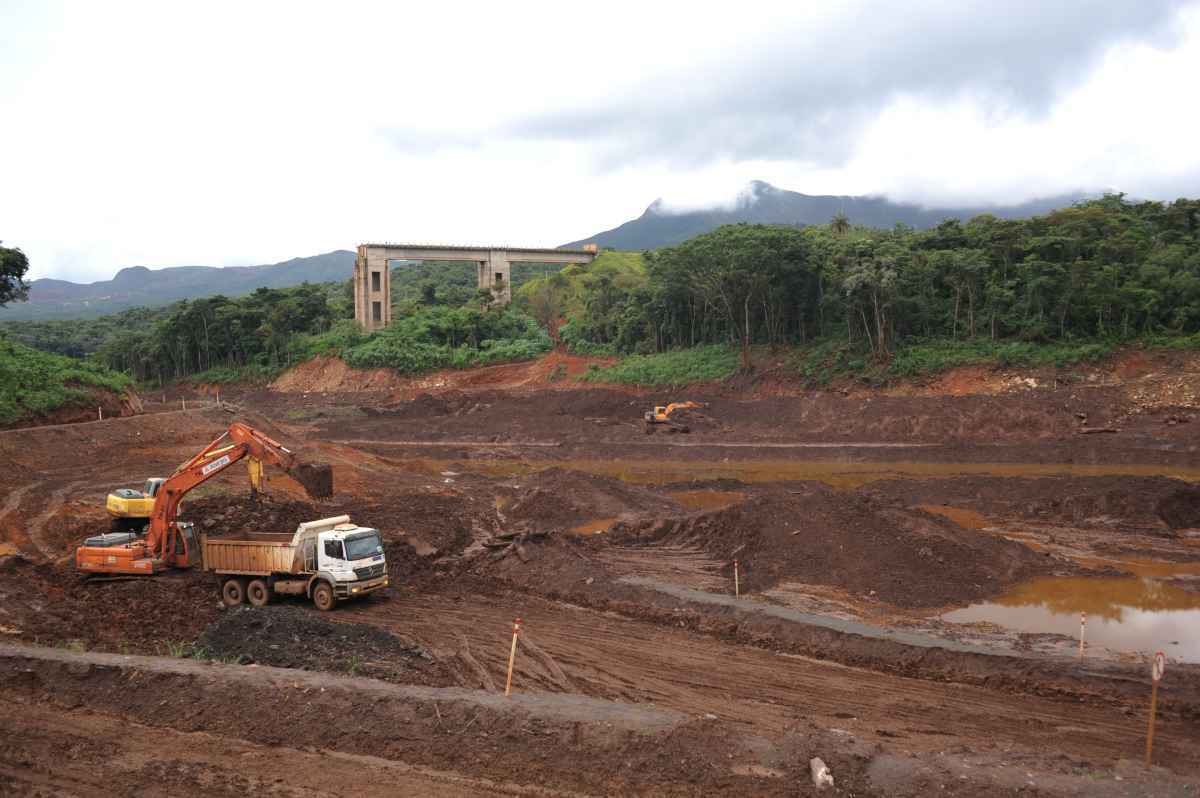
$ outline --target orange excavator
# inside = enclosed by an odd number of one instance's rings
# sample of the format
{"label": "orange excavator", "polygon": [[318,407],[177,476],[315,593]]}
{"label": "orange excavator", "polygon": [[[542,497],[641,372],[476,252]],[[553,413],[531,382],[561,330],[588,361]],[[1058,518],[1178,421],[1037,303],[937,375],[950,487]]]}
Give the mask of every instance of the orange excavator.
{"label": "orange excavator", "polygon": [[300,463],[293,452],[266,435],[241,422],[234,422],[226,432],[181,466],[163,482],[156,493],[147,531],[144,537],[128,532],[109,533],[89,538],[76,551],[76,569],[85,574],[147,575],[158,573],[168,568],[186,568],[198,563],[200,555],[193,524],[176,520],[181,499],[188,492],[244,458],[250,458],[251,474],[261,474],[262,462],[269,462],[279,467],[298,481],[313,498],[328,497],[332,492],[332,474],[329,466]]}

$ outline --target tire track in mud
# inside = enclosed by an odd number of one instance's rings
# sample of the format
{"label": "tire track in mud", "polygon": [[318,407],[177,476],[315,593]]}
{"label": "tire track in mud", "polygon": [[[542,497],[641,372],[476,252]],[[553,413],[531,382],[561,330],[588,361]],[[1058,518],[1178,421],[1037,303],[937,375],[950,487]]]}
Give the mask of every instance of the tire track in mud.
{"label": "tire track in mud", "polygon": [[[1115,708],[989,691],[978,687],[912,679],[728,643],[700,635],[537,599],[520,602],[467,597],[455,600],[432,594],[342,609],[344,617],[413,635],[434,646],[454,650],[456,634],[468,638],[474,657],[501,683],[505,675],[512,617],[519,616],[546,656],[551,657],[577,691],[590,696],[633,703],[652,703],[698,716],[710,713],[770,736],[805,720],[871,740],[889,737],[889,744],[909,750],[943,750],[951,744],[1022,751],[1056,750],[1084,758],[1115,761],[1136,751],[1144,733],[1144,718],[1130,718]],[[1185,721],[1160,721],[1161,763],[1180,772],[1200,772],[1200,752],[1194,744],[1198,729]],[[536,656],[518,654],[513,689],[558,692],[565,688]]]}
{"label": "tire track in mud", "polygon": [[42,536],[42,532],[46,524],[63,508],[68,494],[77,489],[90,483],[91,479],[71,482],[55,490],[47,496],[45,509],[31,520],[27,528],[27,532],[31,544],[45,560],[54,559],[58,553],[50,548]]}

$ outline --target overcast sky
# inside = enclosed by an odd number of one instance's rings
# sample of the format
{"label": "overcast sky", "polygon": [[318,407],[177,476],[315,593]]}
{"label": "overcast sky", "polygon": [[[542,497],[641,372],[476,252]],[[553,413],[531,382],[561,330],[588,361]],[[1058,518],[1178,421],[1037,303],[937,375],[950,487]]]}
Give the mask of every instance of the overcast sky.
{"label": "overcast sky", "polygon": [[378,240],[554,246],[636,217],[657,196],[679,209],[729,201],[752,178],[804,193],[877,194],[934,205],[1009,202],[1079,190],[1113,189],[1160,200],[1200,193],[1200,2],[1085,0],[974,2],[721,3],[709,11],[695,3],[565,3],[405,4],[206,2],[0,2],[0,239],[27,251],[34,277],[104,280],[123,265],[262,264]]}

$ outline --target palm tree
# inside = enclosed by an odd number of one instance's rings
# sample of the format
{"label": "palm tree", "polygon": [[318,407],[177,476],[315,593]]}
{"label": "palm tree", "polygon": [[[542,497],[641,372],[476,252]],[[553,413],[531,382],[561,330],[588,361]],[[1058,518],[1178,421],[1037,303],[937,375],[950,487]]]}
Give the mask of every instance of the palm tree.
{"label": "palm tree", "polygon": [[852,228],[848,218],[844,212],[840,211],[832,217],[830,224],[831,231],[839,237],[843,236]]}

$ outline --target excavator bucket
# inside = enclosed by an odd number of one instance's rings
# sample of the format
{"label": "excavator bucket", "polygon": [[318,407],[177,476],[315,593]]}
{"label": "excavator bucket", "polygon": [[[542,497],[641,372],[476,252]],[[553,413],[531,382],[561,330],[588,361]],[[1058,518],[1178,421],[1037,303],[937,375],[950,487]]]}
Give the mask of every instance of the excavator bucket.
{"label": "excavator bucket", "polygon": [[330,465],[319,463],[300,463],[287,472],[302,485],[311,498],[327,498],[333,496],[333,473]]}

